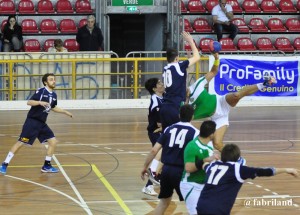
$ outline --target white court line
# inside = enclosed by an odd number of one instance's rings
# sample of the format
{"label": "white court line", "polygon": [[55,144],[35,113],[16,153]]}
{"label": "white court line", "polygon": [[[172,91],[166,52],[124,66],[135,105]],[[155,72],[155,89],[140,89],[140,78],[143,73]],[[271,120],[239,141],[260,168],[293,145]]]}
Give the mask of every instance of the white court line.
{"label": "white court line", "polygon": [[[113,124],[122,125],[127,125],[134,124],[132,125],[139,124],[148,124],[148,122],[146,121],[137,121],[133,122],[103,122],[95,123],[89,122],[85,123],[79,122],[81,123],[50,123],[47,125],[55,125],[53,126],[62,125],[115,125]],[[264,120],[256,119],[252,119],[254,120],[230,120],[229,123],[240,123],[259,122],[295,122],[300,121],[297,119],[293,119],[295,120],[290,119],[280,120],[272,120],[268,119]],[[21,126],[24,124],[4,124],[6,125],[0,124],[0,127],[15,126]],[[193,122],[201,122],[204,120],[196,120]]]}
{"label": "white court line", "polygon": [[[87,207],[86,209],[82,204],[82,203],[70,196],[65,193],[60,191],[56,189],[39,183],[25,179],[9,175],[5,175],[5,177],[8,177],[13,179],[22,181],[36,185],[50,190],[62,195],[71,200],[77,204],[85,210],[87,211]],[[89,208],[88,209],[89,211]]]}
{"label": "white court line", "polygon": [[[87,214],[91,215],[93,214],[88,206],[84,200],[80,193],[77,189],[76,187],[66,173],[58,160],[54,154],[52,157],[54,161],[55,161],[58,166],[58,167],[65,178],[66,180],[69,184],[80,201],[81,204],[80,204],[83,209],[87,212]],[[46,149],[48,149],[48,145],[45,145]]]}
{"label": "white court line", "polygon": [[80,201],[82,209],[83,207],[87,213],[87,214],[91,215],[93,214],[88,206],[84,200],[80,193],[77,189],[76,187],[66,173],[60,163],[55,156],[55,155],[52,156],[53,160],[57,163],[58,167],[65,178],[73,190]]}
{"label": "white court line", "polygon": [[[283,196],[277,195],[271,195],[269,196],[265,196],[247,197],[237,197],[236,199],[240,200],[251,199],[255,199],[272,198],[276,199],[283,198],[300,198],[300,196],[296,196],[282,195]],[[158,199],[147,199],[143,200],[138,199],[134,200],[122,200],[126,203],[131,203],[148,202],[157,202],[160,200]],[[103,200],[105,201],[96,200],[98,201],[87,201],[88,204],[100,204],[111,203],[115,203],[118,202],[113,200],[109,201]],[[174,201],[172,198],[172,201],[179,202],[179,200],[175,199]],[[154,196],[153,198],[155,198]]]}

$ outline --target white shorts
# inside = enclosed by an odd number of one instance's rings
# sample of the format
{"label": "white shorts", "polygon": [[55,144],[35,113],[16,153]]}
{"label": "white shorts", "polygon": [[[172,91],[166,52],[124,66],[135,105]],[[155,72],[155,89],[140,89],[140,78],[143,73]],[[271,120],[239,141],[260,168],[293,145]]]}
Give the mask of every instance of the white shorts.
{"label": "white shorts", "polygon": [[217,129],[225,125],[229,126],[229,114],[231,106],[228,104],[225,97],[226,97],[226,95],[222,96],[217,95],[217,102],[216,109],[215,113],[211,116],[211,118],[216,124],[216,129]]}
{"label": "white shorts", "polygon": [[192,182],[180,182],[180,190],[185,202],[186,206],[187,209],[190,215],[197,215],[197,211],[196,209],[198,200],[200,196],[202,189],[203,191],[204,184],[200,184]]}

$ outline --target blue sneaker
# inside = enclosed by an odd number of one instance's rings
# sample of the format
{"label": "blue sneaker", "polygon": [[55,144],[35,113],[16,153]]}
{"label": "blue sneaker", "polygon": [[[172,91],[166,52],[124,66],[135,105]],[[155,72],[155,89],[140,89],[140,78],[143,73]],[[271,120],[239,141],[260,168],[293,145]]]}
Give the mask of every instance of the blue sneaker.
{"label": "blue sneaker", "polygon": [[59,171],[60,170],[51,166],[53,165],[47,166],[44,165],[41,170],[41,172],[46,173],[58,173]]}
{"label": "blue sneaker", "polygon": [[269,87],[270,87],[277,83],[277,81],[275,77],[271,76],[270,75],[267,71],[264,75],[264,81],[263,85]]}
{"label": "blue sneaker", "polygon": [[3,162],[1,168],[0,169],[0,173],[4,174],[5,175],[7,171],[7,166],[9,165]]}

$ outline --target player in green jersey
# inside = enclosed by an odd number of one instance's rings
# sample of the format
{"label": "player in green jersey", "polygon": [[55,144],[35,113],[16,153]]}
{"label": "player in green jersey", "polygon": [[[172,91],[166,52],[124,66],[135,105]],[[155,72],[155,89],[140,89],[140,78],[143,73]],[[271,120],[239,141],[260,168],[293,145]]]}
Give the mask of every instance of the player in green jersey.
{"label": "player in green jersey", "polygon": [[219,158],[218,155],[213,153],[212,139],[213,139],[216,128],[216,122],[209,120],[202,122],[200,129],[200,135],[193,140],[189,142],[184,151],[184,169],[182,177],[180,184],[180,190],[185,201],[186,206],[188,211],[190,215],[197,215],[197,211],[196,208],[199,197],[204,186],[205,180],[205,172],[202,168],[203,160],[206,162],[209,162]]}
{"label": "player in green jersey", "polygon": [[217,74],[218,72],[220,61],[218,53],[213,53],[215,60],[213,66],[209,72],[200,78],[192,85],[188,89],[187,103],[193,105],[195,110],[194,119],[199,119],[209,117],[217,124],[215,133],[213,141],[214,148],[221,151],[223,147],[223,139],[228,127],[229,123],[228,119],[230,108],[236,106],[240,99],[246,96],[253,94],[259,90],[261,90],[267,86],[271,86],[276,83],[276,78],[269,76],[264,76],[264,82],[243,87],[240,91],[231,93],[221,96],[214,94],[209,94],[205,87]]}

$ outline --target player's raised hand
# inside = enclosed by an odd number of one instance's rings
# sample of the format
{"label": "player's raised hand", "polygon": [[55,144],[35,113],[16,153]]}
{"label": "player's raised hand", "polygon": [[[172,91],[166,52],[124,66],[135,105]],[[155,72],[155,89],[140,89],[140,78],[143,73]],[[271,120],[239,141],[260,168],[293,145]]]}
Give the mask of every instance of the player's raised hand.
{"label": "player's raised hand", "polygon": [[191,35],[187,32],[183,31],[181,35],[182,35],[184,40],[188,42],[190,44],[194,43],[193,42],[193,39]]}

